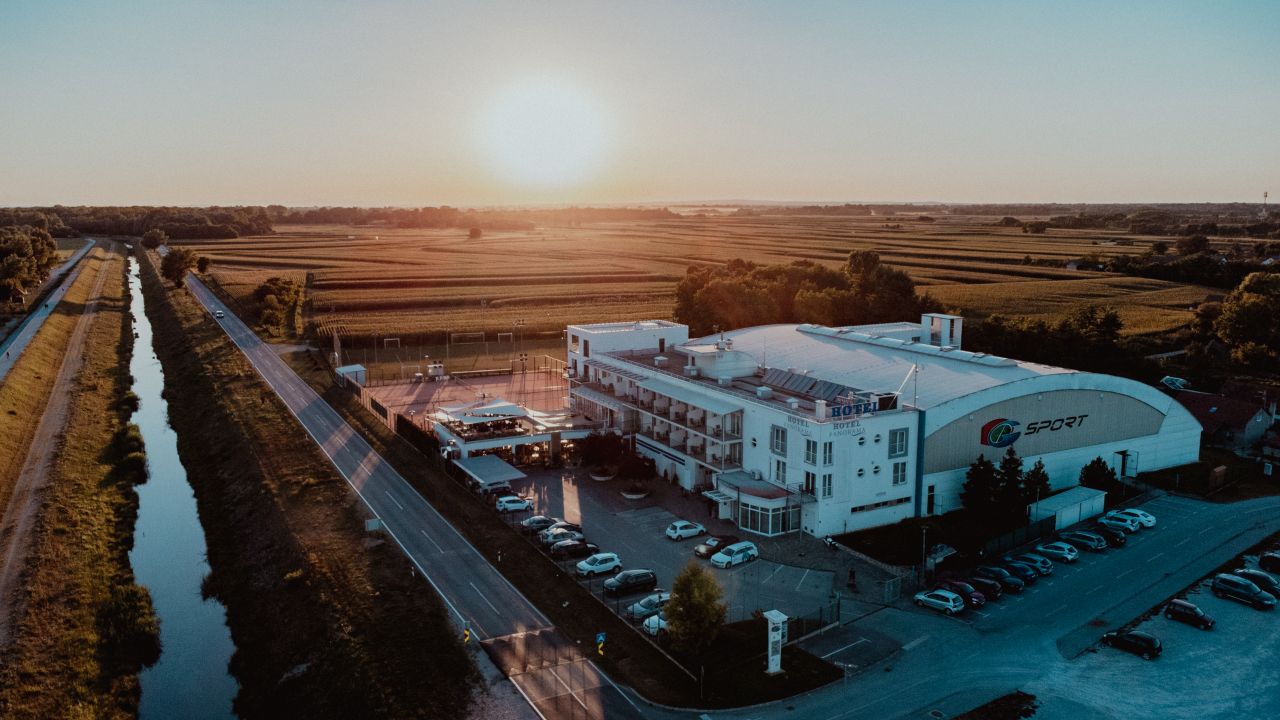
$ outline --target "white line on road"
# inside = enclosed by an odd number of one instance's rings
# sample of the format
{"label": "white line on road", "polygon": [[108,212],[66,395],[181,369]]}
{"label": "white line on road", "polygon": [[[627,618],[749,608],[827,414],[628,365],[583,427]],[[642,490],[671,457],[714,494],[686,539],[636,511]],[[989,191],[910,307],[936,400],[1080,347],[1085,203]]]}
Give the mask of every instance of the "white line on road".
{"label": "white line on road", "polygon": [[911,650],[927,641],[931,637],[928,635],[924,635],[906,644],[901,648],[905,651]]}
{"label": "white line on road", "polygon": [[1099,590],[1103,589],[1103,585],[1099,585],[1085,592],[1085,595],[1089,595]]}
{"label": "white line on road", "polygon": [[578,703],[582,707],[587,711],[587,707],[585,704],[575,691],[561,679],[554,669],[549,669],[549,671],[571,695]]}
{"label": "white line on road", "polygon": [[768,577],[763,580],[761,584],[766,584],[776,575],[778,571],[782,569],[783,565],[779,564],[772,573],[770,573]]}
{"label": "white line on road", "polygon": [[1190,541],[1192,538],[1188,537],[1177,543],[1175,543],[1173,547],[1179,547],[1184,544]]}
{"label": "white line on road", "polygon": [[384,492],[389,499],[402,511],[406,508],[402,505],[399,501],[394,498],[388,490],[384,490]]}
{"label": "white line on road", "polygon": [[445,551],[424,529],[420,529],[421,534],[430,542],[435,546],[440,553],[444,555]]}
{"label": "white line on road", "polygon": [[1146,562],[1149,563],[1163,556],[1165,552],[1161,552],[1149,558],[1148,558]]}
{"label": "white line on road", "polygon": [[822,659],[826,659],[843,651],[856,646],[862,643],[869,643],[869,640],[865,638],[861,638],[854,642],[826,654],[822,656]]}
{"label": "white line on road", "polygon": [[1048,615],[1055,615],[1060,612],[1065,611],[1069,605],[1063,604],[1049,611]]}
{"label": "white line on road", "polygon": [[472,582],[468,581],[468,583],[488,606],[493,610],[495,614],[501,615],[501,612],[494,606],[480,589]]}
{"label": "white line on road", "polygon": [[1131,569],[1119,574],[1115,576],[1117,579],[1122,578],[1125,576],[1134,572],[1134,569]]}
{"label": "white line on road", "polygon": [[802,584],[811,570],[806,569],[800,580],[796,583],[795,590],[800,590]]}

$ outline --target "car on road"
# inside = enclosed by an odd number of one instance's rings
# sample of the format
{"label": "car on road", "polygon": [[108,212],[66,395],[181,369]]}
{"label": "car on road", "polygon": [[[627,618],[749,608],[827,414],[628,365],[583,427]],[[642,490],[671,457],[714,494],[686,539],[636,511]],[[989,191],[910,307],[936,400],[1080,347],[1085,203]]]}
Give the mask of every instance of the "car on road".
{"label": "car on road", "polygon": [[986,602],[986,596],[972,585],[962,580],[942,580],[938,585],[939,589],[948,591],[960,596],[968,607],[977,608],[983,607]]}
{"label": "car on road", "polygon": [[664,612],[660,611],[644,620],[642,627],[645,632],[652,636],[660,636],[666,633],[667,621]]}
{"label": "car on road", "polygon": [[555,559],[569,559],[584,558],[599,552],[599,547],[595,544],[579,540],[565,540],[556,543],[550,547],[548,554]]}
{"label": "car on road", "polygon": [[1017,554],[1004,556],[1003,560],[1006,562],[1016,562],[1030,566],[1041,576],[1052,574],[1053,570],[1053,564],[1048,558],[1032,553],[1021,553]]}
{"label": "car on road", "polygon": [[1031,566],[1024,563],[1016,562],[1005,562],[1000,566],[1011,574],[1020,579],[1027,585],[1035,584],[1038,580],[1040,575],[1038,571]]}
{"label": "car on road", "polygon": [[670,593],[661,591],[647,596],[627,607],[625,617],[634,623],[639,623],[660,612],[670,600]]}
{"label": "car on road", "polygon": [[1274,609],[1276,604],[1276,598],[1269,593],[1264,591],[1251,581],[1237,575],[1224,573],[1215,576],[1211,584],[1211,590],[1216,597],[1232,599],[1259,609]]}
{"label": "car on road", "polygon": [[1259,568],[1267,572],[1280,573],[1280,553],[1274,552],[1268,552],[1260,555],[1258,562]]}
{"label": "car on road", "polygon": [[603,582],[603,590],[606,595],[618,596],[640,592],[649,592],[657,590],[657,575],[652,569],[631,569],[622,571]]}
{"label": "car on road", "polygon": [[1124,546],[1127,541],[1127,535],[1126,531],[1099,524],[1089,528],[1089,532],[1099,535],[1105,539],[1109,547],[1116,548]]}
{"label": "car on road", "polygon": [[915,594],[914,601],[917,606],[935,609],[947,615],[954,615],[962,611],[965,607],[965,600],[956,593],[941,589],[922,591]]}
{"label": "car on road", "polygon": [[1215,623],[1214,619],[1193,603],[1180,599],[1174,599],[1166,606],[1163,613],[1166,618],[1198,627],[1203,630],[1207,630],[1213,627]]}
{"label": "car on road", "polygon": [[751,561],[759,557],[759,552],[756,546],[751,541],[740,541],[724,548],[711,556],[710,563],[717,568],[725,568]]}
{"label": "car on road", "polygon": [[1106,549],[1108,545],[1107,541],[1102,537],[1092,532],[1076,530],[1064,532],[1059,534],[1059,539],[1068,543],[1082,550],[1087,550],[1095,552],[1099,552]]}
{"label": "car on road", "polygon": [[1128,509],[1113,510],[1106,514],[1115,517],[1121,517],[1133,520],[1138,523],[1140,527],[1147,528],[1155,527],[1157,523],[1156,517],[1144,511],[1133,508],[1126,508]]}
{"label": "car on road", "polygon": [[578,575],[585,577],[592,577],[604,574],[616,572],[622,568],[620,558],[616,553],[602,552],[593,555],[579,562],[576,567]]}
{"label": "car on road", "polygon": [[519,522],[520,531],[525,534],[535,534],[547,529],[561,521],[560,519],[548,516],[540,515],[531,516]]}
{"label": "car on road", "polygon": [[1000,582],[991,579],[978,577],[971,577],[962,581],[973,587],[982,594],[987,601],[992,602],[999,600],[1003,596],[1004,590]]}
{"label": "car on road", "polygon": [[731,545],[739,541],[738,536],[728,535],[708,537],[701,543],[694,548],[694,554],[698,557],[703,558],[707,558],[714,554],[724,547]]}
{"label": "car on road", "polygon": [[1107,514],[1098,519],[1098,524],[1117,530],[1122,530],[1128,533],[1134,533],[1139,529],[1139,525],[1137,521],[1131,518]]}
{"label": "car on road", "polygon": [[1106,645],[1130,652],[1143,658],[1149,660],[1159,656],[1162,652],[1162,644],[1159,639],[1148,633],[1141,631],[1112,631],[1103,635],[1102,643]]}
{"label": "car on road", "polygon": [[222,319],[226,316],[225,315],[224,311],[220,310],[216,310],[214,313],[214,317],[217,319]]}
{"label": "car on road", "polygon": [[1253,583],[1261,590],[1270,594],[1274,597],[1280,598],[1280,581],[1274,576],[1266,572],[1259,570],[1244,568],[1240,568],[1232,573]]}
{"label": "car on road", "polygon": [[504,495],[496,499],[495,506],[496,510],[501,513],[511,512],[526,511],[532,509],[532,501],[528,498],[512,495]]}
{"label": "car on road", "polygon": [[1078,549],[1068,543],[1059,541],[1050,543],[1038,545],[1036,547],[1037,552],[1044,556],[1057,560],[1069,563],[1077,562],[1079,555]]}
{"label": "car on road", "polygon": [[706,533],[705,527],[700,524],[683,520],[679,520],[672,523],[666,528],[665,533],[666,537],[674,541],[677,541],[701,535]]}
{"label": "car on road", "polygon": [[552,530],[544,531],[540,536],[541,542],[548,548],[563,541],[581,541],[585,540],[585,536],[581,531],[564,528],[557,528]]}
{"label": "car on road", "polygon": [[976,567],[973,572],[976,577],[988,579],[999,583],[1005,591],[1016,593],[1020,592],[1025,588],[1026,583],[1006,570],[995,566],[986,565]]}

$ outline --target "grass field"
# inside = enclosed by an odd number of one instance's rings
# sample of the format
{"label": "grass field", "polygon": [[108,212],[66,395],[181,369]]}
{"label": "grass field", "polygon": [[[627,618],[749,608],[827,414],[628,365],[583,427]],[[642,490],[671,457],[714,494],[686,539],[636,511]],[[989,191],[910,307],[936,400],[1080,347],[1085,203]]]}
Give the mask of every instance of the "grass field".
{"label": "grass field", "polygon": [[183,243],[212,258],[212,274],[228,293],[246,303],[254,288],[274,274],[308,283],[308,319],[323,337],[333,328],[352,339],[396,335],[419,344],[438,341],[449,331],[511,332],[521,320],[527,333],[560,330],[566,324],[647,317],[670,318],[674,287],[690,263],[720,264],[737,257],[768,264],[807,259],[834,266],[842,263],[851,250],[876,249],[884,261],[905,270],[937,297],[963,311],[1014,314],[1031,299],[1035,315],[1053,314],[1078,301],[1105,301],[1112,297],[1099,282],[1116,281],[1134,325],[1127,332],[1157,332],[1185,323],[1188,305],[1208,293],[1171,284],[1125,288],[1126,279],[1107,274],[1025,263],[1026,259],[1059,263],[1089,255],[1138,254],[1159,238],[1092,230],[1052,230],[1042,235],[1024,234],[1019,227],[1001,227],[990,217],[945,216],[932,223],[904,217],[762,216],[687,217],[662,221],[597,223],[570,227],[547,226],[524,232],[488,232],[480,239],[469,239],[464,231],[325,226],[282,226],[274,236]]}

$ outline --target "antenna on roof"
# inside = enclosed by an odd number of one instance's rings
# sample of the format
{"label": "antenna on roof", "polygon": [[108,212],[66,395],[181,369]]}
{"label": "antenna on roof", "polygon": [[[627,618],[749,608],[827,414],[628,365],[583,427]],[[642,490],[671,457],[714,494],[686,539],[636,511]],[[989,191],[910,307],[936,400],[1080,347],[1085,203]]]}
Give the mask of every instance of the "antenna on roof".
{"label": "antenna on roof", "polygon": [[919,365],[913,364],[908,374],[904,379],[897,391],[896,395],[900,397],[906,385],[909,381],[913,381],[913,399],[912,406],[916,408],[918,399],[918,377]]}

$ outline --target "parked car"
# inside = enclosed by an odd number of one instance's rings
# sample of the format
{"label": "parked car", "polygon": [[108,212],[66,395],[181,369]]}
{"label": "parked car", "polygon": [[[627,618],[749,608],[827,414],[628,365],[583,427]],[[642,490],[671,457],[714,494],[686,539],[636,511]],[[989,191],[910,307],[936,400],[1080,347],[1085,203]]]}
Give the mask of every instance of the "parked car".
{"label": "parked car", "polygon": [[1004,593],[1004,589],[1000,582],[992,579],[977,577],[971,577],[963,580],[983,594],[987,601],[992,602],[999,600]]}
{"label": "parked car", "polygon": [[1011,574],[1020,579],[1027,585],[1031,585],[1037,582],[1039,577],[1038,571],[1031,566],[1024,563],[1016,562],[1004,562],[1001,566]]}
{"label": "parked car", "polygon": [[549,554],[552,558],[559,559],[565,559],[584,558],[599,552],[598,545],[580,540],[565,540],[556,543],[550,547]]}
{"label": "parked car", "polygon": [[1127,535],[1126,531],[1099,524],[1090,527],[1089,531],[1102,537],[1105,539],[1109,547],[1116,548],[1124,546],[1127,541]]}
{"label": "parked car", "polygon": [[576,567],[578,575],[585,577],[592,577],[603,574],[615,572],[621,569],[622,565],[619,557],[616,553],[602,552],[593,555],[579,562]]}
{"label": "parked car", "polygon": [[1103,644],[1130,652],[1143,658],[1149,660],[1159,656],[1162,652],[1162,644],[1159,639],[1148,633],[1140,631],[1112,631],[1103,635],[1102,640]]}
{"label": "parked car", "polygon": [[1014,576],[1004,569],[999,567],[991,566],[979,566],[972,571],[976,577],[988,579],[999,583],[1006,592],[1019,593],[1025,588],[1026,584],[1019,578]]}
{"label": "parked car", "polygon": [[506,483],[497,483],[495,484],[476,486],[476,492],[485,497],[492,498],[515,495],[514,490]]}
{"label": "parked car", "polygon": [[644,620],[642,627],[647,634],[654,636],[660,636],[666,633],[667,623],[664,612],[660,611]]}
{"label": "parked car", "polygon": [[618,596],[632,593],[653,591],[657,589],[657,575],[652,569],[631,569],[622,571],[603,582],[603,590],[606,595]]}
{"label": "parked car", "polygon": [[939,583],[939,588],[953,593],[958,595],[965,600],[966,607],[977,608],[984,606],[986,602],[986,598],[984,594],[969,583],[959,580],[944,580]]}
{"label": "parked car", "polygon": [[1274,609],[1276,604],[1276,598],[1269,593],[1264,591],[1251,581],[1237,575],[1223,573],[1215,576],[1211,584],[1211,589],[1214,595],[1220,598],[1232,599],[1252,606],[1258,609]]}
{"label": "parked car", "polygon": [[708,537],[701,543],[694,548],[694,554],[698,557],[703,558],[707,558],[719,551],[722,548],[733,544],[739,541],[738,536],[728,535]]}
{"label": "parked car", "polygon": [[665,534],[667,538],[676,541],[698,536],[706,533],[705,527],[700,524],[683,520],[679,520],[670,524],[666,529]]}
{"label": "parked car", "polygon": [[1050,543],[1038,545],[1036,547],[1037,552],[1044,556],[1057,560],[1069,563],[1077,562],[1079,555],[1078,550],[1070,544],[1065,542],[1058,541]]}
{"label": "parked car", "polygon": [[710,562],[714,567],[725,568],[751,561],[759,556],[759,552],[756,546],[751,541],[741,541],[725,547],[711,556]]}
{"label": "parked car", "polygon": [[561,522],[558,518],[542,515],[534,515],[519,522],[520,531],[525,534],[535,534],[547,529],[556,523]]}
{"label": "parked car", "polygon": [[928,607],[940,611],[947,615],[953,615],[962,611],[965,606],[965,601],[961,596],[947,590],[938,589],[927,591],[922,591],[915,594],[914,601],[917,606]]}
{"label": "parked car", "polygon": [[1021,553],[1013,555],[1007,555],[1002,559],[1006,562],[1016,562],[1030,566],[1041,576],[1052,574],[1053,570],[1053,563],[1045,557],[1032,553]]}
{"label": "parked car", "polygon": [[542,532],[547,532],[558,529],[567,529],[581,532],[582,528],[581,525],[557,519],[555,522],[545,528]]}
{"label": "parked car", "polygon": [[1064,532],[1059,534],[1060,540],[1064,541],[1082,550],[1086,550],[1098,552],[1106,549],[1108,545],[1107,541],[1102,537],[1092,532],[1076,530]]}
{"label": "parked car", "polygon": [[540,536],[541,542],[548,548],[563,541],[581,541],[585,540],[585,536],[582,532],[565,528],[557,528],[552,530],[544,531]]}
{"label": "parked car", "polygon": [[504,495],[497,499],[495,505],[497,511],[501,513],[522,511],[526,511],[532,509],[532,503],[530,499],[518,496],[510,495]]}
{"label": "parked car", "polygon": [[1138,532],[1139,526],[1137,521],[1131,518],[1111,515],[1104,515],[1097,520],[1098,524],[1114,529],[1124,531],[1128,533]]}
{"label": "parked car", "polygon": [[1260,570],[1241,568],[1231,573],[1250,581],[1260,589],[1272,595],[1273,597],[1280,598],[1280,581],[1274,576],[1266,572]]}
{"label": "parked car", "polygon": [[1140,527],[1147,528],[1155,527],[1157,523],[1156,518],[1152,515],[1144,511],[1133,508],[1126,508],[1128,509],[1112,510],[1106,515],[1117,517],[1121,517],[1134,520]]}
{"label": "parked car", "polygon": [[628,607],[625,613],[625,617],[634,623],[639,623],[660,612],[670,599],[670,593],[661,591],[647,596]]}
{"label": "parked car", "polygon": [[1267,572],[1280,573],[1280,553],[1274,552],[1269,552],[1261,554],[1258,560],[1259,568]]}
{"label": "parked car", "polygon": [[1166,606],[1163,613],[1166,618],[1198,627],[1204,631],[1214,627],[1215,621],[1196,605],[1186,600],[1174,599]]}

